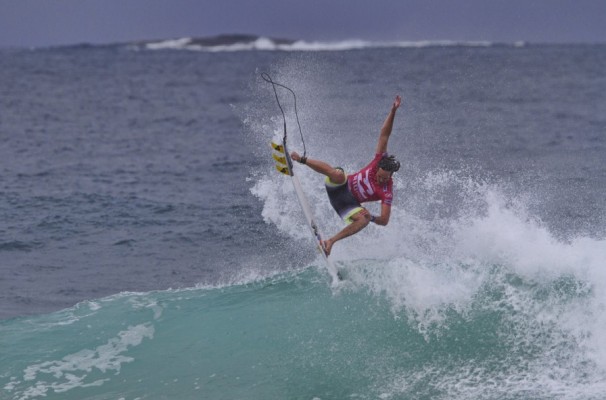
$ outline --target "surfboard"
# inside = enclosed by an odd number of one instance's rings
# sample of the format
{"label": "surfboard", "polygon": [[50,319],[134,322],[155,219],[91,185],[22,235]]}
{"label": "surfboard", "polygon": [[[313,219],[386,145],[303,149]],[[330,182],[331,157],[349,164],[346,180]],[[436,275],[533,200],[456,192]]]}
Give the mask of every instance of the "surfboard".
{"label": "surfboard", "polygon": [[313,213],[302,187],[298,176],[294,174],[293,163],[285,143],[279,144],[272,141],[271,146],[273,150],[272,157],[276,163],[276,167],[277,171],[290,177],[295,190],[296,196],[300,205],[309,228],[319,251],[323,257],[328,272],[331,277],[333,286],[337,284],[340,279],[339,274],[335,265],[325,252],[321,244],[322,236],[317,224]]}

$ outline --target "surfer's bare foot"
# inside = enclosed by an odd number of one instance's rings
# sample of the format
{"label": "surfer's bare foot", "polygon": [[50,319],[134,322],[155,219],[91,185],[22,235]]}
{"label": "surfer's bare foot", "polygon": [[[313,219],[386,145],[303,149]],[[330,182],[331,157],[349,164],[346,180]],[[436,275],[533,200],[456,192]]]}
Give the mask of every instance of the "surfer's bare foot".
{"label": "surfer's bare foot", "polygon": [[291,151],[291,158],[295,161],[300,162],[301,158],[299,154],[297,152],[293,151],[292,153]]}
{"label": "surfer's bare foot", "polygon": [[333,244],[334,244],[332,240],[330,239],[329,239],[321,242],[323,248],[325,253],[327,256],[330,255]]}

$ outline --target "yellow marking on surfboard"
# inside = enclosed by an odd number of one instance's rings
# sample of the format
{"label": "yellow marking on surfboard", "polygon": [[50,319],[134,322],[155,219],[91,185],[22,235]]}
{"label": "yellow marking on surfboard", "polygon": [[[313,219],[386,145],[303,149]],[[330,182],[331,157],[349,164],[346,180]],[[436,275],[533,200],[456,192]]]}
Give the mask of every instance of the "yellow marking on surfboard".
{"label": "yellow marking on surfboard", "polygon": [[282,164],[286,165],[287,163],[286,158],[284,156],[280,156],[274,153],[272,153],[272,156],[275,161]]}
{"label": "yellow marking on surfboard", "polygon": [[284,147],[281,145],[277,144],[273,142],[271,142],[271,145],[273,149],[283,154],[284,154]]}
{"label": "yellow marking on surfboard", "polygon": [[290,175],[290,173],[288,167],[281,165],[277,164],[276,167],[277,170],[281,173],[286,175]]}

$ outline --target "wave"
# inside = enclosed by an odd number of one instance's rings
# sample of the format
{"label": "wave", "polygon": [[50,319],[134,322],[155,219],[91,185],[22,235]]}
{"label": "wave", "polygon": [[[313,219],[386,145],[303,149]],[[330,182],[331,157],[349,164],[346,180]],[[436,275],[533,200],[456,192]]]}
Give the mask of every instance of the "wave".
{"label": "wave", "polygon": [[[0,386],[9,399],[181,398],[236,398],[259,399],[305,398],[420,399],[554,399],[599,399],[606,394],[603,356],[593,337],[602,331],[589,328],[599,309],[593,289],[574,275],[536,281],[511,273],[506,266],[484,265],[479,268],[461,264],[429,266],[402,259],[389,261],[367,260],[340,264],[348,280],[332,290],[322,269],[314,266],[295,272],[226,286],[138,293],[125,293],[79,304],[72,308],[43,316],[0,321],[0,344],[2,348]],[[395,303],[385,293],[398,286],[413,306]],[[382,278],[382,289],[377,291],[378,276]]]}
{"label": "wave", "polygon": [[255,51],[340,51],[382,48],[414,48],[437,47],[482,47],[503,46],[522,47],[526,46],[526,42],[517,42],[509,44],[484,41],[455,41],[447,40],[425,41],[370,41],[353,39],[338,41],[313,41],[278,39],[260,36],[246,35],[225,35],[205,39],[187,37],[167,40],[145,42],[141,42],[134,45],[135,49],[158,50],[185,50],[214,52]]}
{"label": "wave", "polygon": [[[479,183],[450,172],[430,172],[411,178],[418,192],[410,191],[406,208],[393,207],[391,224],[383,228],[373,227],[336,245],[333,256],[345,280],[333,289],[319,257],[304,268],[270,276],[248,271],[221,285],[175,290],[122,294],[85,302],[53,314],[0,321],[0,386],[8,399],[213,398],[282,399],[286,398],[319,399],[355,398],[366,399],[602,399],[606,394],[606,316],[602,313],[606,297],[606,240],[586,237],[559,240],[538,220],[530,216],[523,204],[510,201],[495,185]],[[269,164],[254,177],[253,194],[263,201],[263,218],[300,246],[314,248],[307,231],[297,228],[301,215],[290,188]],[[302,182],[323,222],[331,220],[329,204],[313,178],[302,170]],[[449,196],[449,206],[459,207],[456,213],[434,219],[420,217],[421,209],[442,203],[443,196]],[[462,199],[457,203],[452,196],[454,186]]]}

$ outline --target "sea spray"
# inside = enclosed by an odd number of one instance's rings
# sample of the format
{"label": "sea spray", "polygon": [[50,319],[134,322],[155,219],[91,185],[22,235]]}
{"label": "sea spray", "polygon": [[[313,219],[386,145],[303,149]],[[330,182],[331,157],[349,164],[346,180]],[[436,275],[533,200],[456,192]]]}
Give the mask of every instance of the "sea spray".
{"label": "sea spray", "polygon": [[[532,215],[522,201],[508,194],[495,183],[476,182],[463,172],[431,172],[421,176],[408,176],[419,185],[404,200],[393,207],[390,225],[384,228],[371,226],[357,235],[339,242],[333,255],[348,280],[341,291],[367,292],[378,299],[386,300],[395,319],[403,318],[431,346],[441,347],[451,355],[461,352],[469,359],[462,364],[434,365],[425,371],[393,377],[393,387],[383,395],[387,398],[417,391],[431,397],[446,393],[453,398],[467,398],[471,396],[502,398],[508,392],[512,398],[548,398],[552,396],[570,398],[581,386],[589,397],[604,390],[603,331],[605,327],[601,312],[606,281],[602,272],[606,246],[604,240],[582,237],[566,241],[556,237],[538,218]],[[421,382],[440,380],[431,390],[424,391],[410,382],[411,377]],[[317,189],[308,185],[310,191],[317,194],[317,207],[331,208]],[[262,181],[267,195],[278,182],[268,175]],[[283,226],[294,226],[292,210],[279,216],[283,220],[291,220]],[[259,184],[252,192],[262,197]],[[396,182],[401,185],[406,175]],[[461,370],[453,373],[453,365]],[[271,215],[266,222],[274,223]],[[276,205],[266,201],[264,206]]]}

